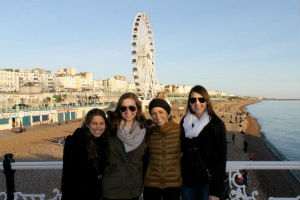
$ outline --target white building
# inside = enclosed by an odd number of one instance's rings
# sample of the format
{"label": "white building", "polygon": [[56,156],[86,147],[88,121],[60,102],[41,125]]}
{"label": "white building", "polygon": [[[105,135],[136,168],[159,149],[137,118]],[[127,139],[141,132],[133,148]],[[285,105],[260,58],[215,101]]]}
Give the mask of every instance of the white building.
{"label": "white building", "polygon": [[20,86],[19,82],[19,78],[17,73],[12,70],[0,70],[0,91],[3,92],[15,92],[19,91],[19,86]]}
{"label": "white building", "polygon": [[102,80],[95,80],[94,78],[93,83],[93,91],[97,92],[100,91],[104,91],[103,82]]}
{"label": "white building", "polygon": [[81,76],[81,80],[82,90],[92,90],[93,88],[93,74],[91,73],[86,72],[82,72],[76,75],[77,76]]}
{"label": "white building", "polygon": [[35,86],[39,86],[41,87],[43,92],[52,92],[56,91],[57,87],[57,83],[55,73],[54,75],[51,71],[42,69],[43,68],[36,68],[32,70],[32,71],[34,78],[34,84]]}
{"label": "white building", "polygon": [[107,81],[107,88],[108,90],[106,91],[117,92],[124,92],[128,90],[129,86],[128,82],[126,81],[126,77],[124,76],[114,76],[110,77]]}
{"label": "white building", "polygon": [[58,74],[57,73],[56,78],[58,85],[58,89],[56,90],[61,92],[64,91],[73,91],[77,90],[76,78],[74,76],[66,74]]}
{"label": "white building", "polygon": [[76,86],[75,85],[76,91],[82,91],[82,84],[83,80],[82,82],[82,76],[78,75],[74,75],[76,76],[72,76],[74,77]]}
{"label": "white building", "polygon": [[56,75],[57,81],[59,85],[58,91],[88,91],[93,90],[94,82],[92,73],[85,72],[81,72],[77,74],[76,73],[76,69],[74,68],[59,68]]}
{"label": "white building", "polygon": [[[13,69],[5,69],[2,71],[12,72],[14,77],[14,83],[12,87],[13,88],[9,88],[10,91],[19,91],[19,87],[24,86],[36,86],[41,88],[43,92],[51,92],[56,90],[56,81],[55,76],[51,71],[45,70],[41,68],[27,69],[17,69],[11,68]],[[10,77],[9,74],[8,77]]]}

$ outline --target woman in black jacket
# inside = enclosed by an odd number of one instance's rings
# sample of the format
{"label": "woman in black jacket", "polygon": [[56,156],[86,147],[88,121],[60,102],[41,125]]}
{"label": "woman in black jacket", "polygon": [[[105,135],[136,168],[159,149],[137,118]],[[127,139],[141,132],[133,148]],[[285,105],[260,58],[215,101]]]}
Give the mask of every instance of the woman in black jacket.
{"label": "woman in black jacket", "polygon": [[182,200],[219,200],[224,186],[225,170],[227,157],[226,134],[226,129],[223,122],[215,113],[207,91],[204,87],[197,85],[192,88],[188,96],[187,111],[181,122],[181,129],[182,155],[181,162],[183,183],[182,192]]}
{"label": "woman in black jacket", "polygon": [[63,157],[62,193],[62,200],[78,200],[82,199],[97,200],[101,200],[101,181],[106,160],[106,133],[107,121],[105,113],[101,110],[96,108],[89,111],[86,116],[81,128],[77,129],[72,136],[67,136],[65,143]]}

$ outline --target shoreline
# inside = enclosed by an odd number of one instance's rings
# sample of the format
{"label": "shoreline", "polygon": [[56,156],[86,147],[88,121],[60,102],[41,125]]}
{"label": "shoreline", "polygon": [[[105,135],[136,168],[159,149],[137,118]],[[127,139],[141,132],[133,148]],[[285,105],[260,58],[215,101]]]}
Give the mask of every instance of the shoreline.
{"label": "shoreline", "polygon": [[[299,195],[300,182],[291,172],[291,170],[257,170],[257,178],[260,185],[262,186],[263,190],[267,196],[282,196],[283,193],[291,197]],[[272,149],[266,140],[263,132],[261,132],[261,127],[257,120],[246,111],[246,105],[241,107],[244,112],[248,113],[246,118],[247,122],[248,122],[244,132],[246,133],[246,139],[249,143],[248,150],[249,154],[251,151],[254,155],[254,161],[281,161],[280,157]]]}

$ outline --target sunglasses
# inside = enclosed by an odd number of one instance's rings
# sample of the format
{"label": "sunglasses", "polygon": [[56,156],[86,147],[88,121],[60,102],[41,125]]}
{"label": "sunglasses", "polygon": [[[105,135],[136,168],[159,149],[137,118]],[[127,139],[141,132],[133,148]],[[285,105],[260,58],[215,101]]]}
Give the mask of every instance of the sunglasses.
{"label": "sunglasses", "polygon": [[135,106],[131,106],[125,107],[127,106],[122,106],[122,108],[121,106],[119,110],[122,112],[124,112],[128,109],[132,112],[136,111],[136,107]]}
{"label": "sunglasses", "polygon": [[190,103],[194,104],[197,100],[197,98],[200,103],[203,103],[207,100],[203,97],[200,97],[196,98],[192,97],[191,99],[190,97]]}

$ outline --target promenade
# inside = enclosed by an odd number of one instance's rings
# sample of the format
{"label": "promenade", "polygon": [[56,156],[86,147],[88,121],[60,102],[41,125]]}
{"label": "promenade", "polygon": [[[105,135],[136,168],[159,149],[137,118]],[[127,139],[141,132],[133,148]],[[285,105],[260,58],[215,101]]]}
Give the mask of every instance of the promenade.
{"label": "promenade", "polygon": [[[63,153],[63,145],[58,142],[59,138],[67,136],[73,133],[77,127],[81,126],[81,120],[74,120],[66,124],[64,123],[60,125],[56,124],[53,126],[47,125],[38,125],[26,128],[26,131],[18,135],[15,130],[8,130],[0,131],[0,157],[2,158],[5,153],[13,153],[15,157],[16,161],[61,161]],[[262,136],[259,130],[259,126],[255,120],[244,111],[245,106],[258,101],[237,101],[213,102],[214,108],[216,112],[225,123],[227,128],[228,156],[228,161],[248,161],[250,152],[254,153],[254,161],[265,160],[271,161],[277,159],[265,145],[263,142]],[[257,189],[259,195],[259,199],[265,199],[270,196],[297,196],[299,193],[300,184],[291,176],[289,172],[285,170],[281,171],[277,170],[273,171],[269,170],[259,171],[250,170],[249,173],[247,189],[249,193]],[[49,198],[53,196],[52,189],[56,188],[60,188],[61,174],[61,170],[18,170],[15,175],[16,190],[25,193],[45,193]],[[172,110],[171,114],[175,122],[179,123],[186,109],[187,105],[176,103],[172,105]],[[5,191],[4,173],[0,174],[0,191]],[[243,150],[243,145],[245,140],[249,143],[247,154]],[[235,136],[234,143],[232,140],[233,133]],[[150,117],[147,112],[145,117]],[[245,134],[240,133],[243,130]]]}

